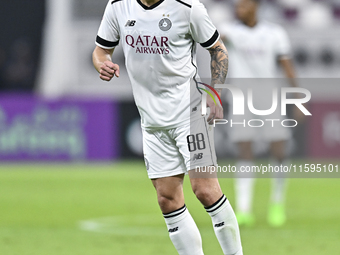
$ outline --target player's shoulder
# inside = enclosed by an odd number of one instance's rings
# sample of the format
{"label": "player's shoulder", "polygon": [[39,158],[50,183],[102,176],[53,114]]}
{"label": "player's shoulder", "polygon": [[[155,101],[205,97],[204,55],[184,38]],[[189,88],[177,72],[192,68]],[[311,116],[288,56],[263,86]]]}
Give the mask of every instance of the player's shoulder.
{"label": "player's shoulder", "polygon": [[190,8],[191,9],[193,5],[193,0],[171,0],[174,4],[178,4],[181,5],[186,8]]}
{"label": "player's shoulder", "polygon": [[[205,6],[204,3],[203,3],[199,0],[170,0],[173,2],[171,3],[176,3],[181,5],[187,9],[195,9],[195,7],[203,7]],[[167,1],[171,2],[169,0]]]}
{"label": "player's shoulder", "polygon": [[[198,1],[200,0],[168,0],[168,4],[172,3],[173,4],[179,4],[188,8],[192,8],[192,6],[200,2]],[[128,4],[132,1],[141,1],[139,0],[109,0],[109,4],[113,5],[120,4]],[[161,2],[166,1],[164,0],[160,0]]]}
{"label": "player's shoulder", "polygon": [[226,25],[231,29],[239,29],[245,27],[245,25],[241,22],[238,20],[233,20],[231,21],[227,24]]}
{"label": "player's shoulder", "polygon": [[114,4],[127,2],[129,0],[109,0],[109,4],[114,5]]}
{"label": "player's shoulder", "polygon": [[284,32],[285,30],[283,26],[277,23],[271,22],[266,20],[262,20],[260,23],[263,28],[269,30],[273,33],[274,32]]}
{"label": "player's shoulder", "polygon": [[238,20],[232,20],[232,21],[225,23],[223,23],[223,27],[220,27],[219,30],[224,31],[224,33],[228,34],[229,36],[234,35],[241,33],[243,33],[243,31],[247,31],[247,26],[246,26],[241,22]]}
{"label": "player's shoulder", "polygon": [[107,5],[110,6],[113,11],[117,11],[118,10],[119,12],[126,8],[127,5],[129,5],[129,2],[132,0],[109,0]]}

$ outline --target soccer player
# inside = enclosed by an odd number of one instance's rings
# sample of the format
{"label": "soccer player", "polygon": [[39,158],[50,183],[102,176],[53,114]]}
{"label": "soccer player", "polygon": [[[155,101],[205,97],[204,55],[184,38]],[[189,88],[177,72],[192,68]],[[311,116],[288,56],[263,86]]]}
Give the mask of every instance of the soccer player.
{"label": "soccer player", "polygon": [[115,47],[120,43],[123,48],[126,64],[133,90],[134,98],[140,114],[143,133],[143,149],[148,174],[157,192],[158,202],[166,223],[170,238],[180,255],[203,255],[202,243],[199,231],[185,204],[182,185],[185,173],[189,175],[193,191],[211,217],[216,236],[225,254],[242,254],[242,250],[237,220],[228,200],[222,192],[217,178],[205,178],[210,173],[195,174],[197,168],[216,165],[216,157],[213,145],[212,128],[209,124],[215,119],[223,118],[223,110],[221,105],[215,105],[212,99],[208,97],[207,106],[211,109],[208,118],[202,116],[200,111],[202,98],[195,82],[197,71],[195,60],[196,42],[211,53],[211,71],[212,75],[211,86],[225,83],[228,67],[228,58],[227,51],[215,27],[212,23],[203,5],[197,0],[109,0],[96,39],[96,47],[93,53],[93,63],[102,80],[109,81],[115,76],[119,78],[119,66],[112,61],[112,55]]}
{"label": "soccer player", "polygon": [[[272,79],[277,77],[277,62],[283,70],[291,85],[295,87],[296,85],[294,69],[290,55],[291,48],[289,40],[285,31],[281,26],[265,21],[258,20],[257,16],[259,5],[259,0],[238,0],[236,3],[236,13],[238,20],[230,25],[225,25],[221,33],[223,39],[228,46],[230,57],[230,76],[233,78],[251,78],[249,79],[237,79],[233,80],[243,89],[246,95],[248,88],[253,88],[255,95],[256,89],[263,97],[258,97],[257,104],[257,109],[261,109],[258,104],[266,109],[271,105],[271,97],[273,88],[278,87],[277,80]],[[233,142],[238,143],[239,159],[237,163],[237,169],[244,167],[252,167],[254,157],[252,149],[252,143],[259,135],[259,131],[263,131],[263,136],[270,144],[270,150],[274,160],[274,164],[279,166],[287,164],[286,160],[285,145],[286,141],[292,136],[289,130],[279,125],[273,127],[269,125],[262,128],[242,127],[239,126],[231,128],[230,137]],[[254,223],[254,217],[252,213],[252,200],[254,181],[253,174],[238,173],[235,185],[236,201],[236,214],[239,224],[249,226]],[[285,223],[286,217],[284,208],[285,188],[285,181],[284,175],[276,175],[273,180],[270,203],[267,219],[269,224],[273,226],[280,226]],[[243,116],[233,116],[234,122],[243,122],[241,120],[258,119],[262,116],[255,116],[248,112]],[[271,117],[265,116],[268,119],[283,119],[277,110]],[[260,78],[272,78],[270,79],[258,79]]]}

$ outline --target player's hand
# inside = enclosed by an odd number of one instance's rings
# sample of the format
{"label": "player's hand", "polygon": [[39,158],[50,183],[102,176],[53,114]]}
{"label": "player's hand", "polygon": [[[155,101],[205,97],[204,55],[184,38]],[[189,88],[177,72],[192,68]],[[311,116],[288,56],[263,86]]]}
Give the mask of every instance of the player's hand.
{"label": "player's hand", "polygon": [[218,99],[216,99],[217,106],[215,103],[212,98],[208,96],[207,99],[207,107],[211,108],[210,109],[210,114],[208,117],[207,121],[210,125],[214,124],[214,120],[223,119],[223,108],[220,103]]}
{"label": "player's hand", "polygon": [[[302,111],[297,107],[295,106],[293,110],[293,118],[297,121],[301,123],[303,123],[305,121],[306,117]],[[304,105],[305,107],[307,106],[305,105]]]}
{"label": "player's hand", "polygon": [[119,65],[115,64],[110,61],[105,61],[100,67],[100,72],[99,70],[100,76],[100,78],[105,81],[110,81],[114,76],[119,77],[120,70],[119,69]]}
{"label": "player's hand", "polygon": [[[306,120],[306,117],[302,111],[296,106],[294,106],[292,113],[294,119],[299,122],[302,123]],[[301,94],[295,94],[295,98],[301,98]],[[307,110],[308,108],[308,103],[306,103],[304,104],[303,105]]]}

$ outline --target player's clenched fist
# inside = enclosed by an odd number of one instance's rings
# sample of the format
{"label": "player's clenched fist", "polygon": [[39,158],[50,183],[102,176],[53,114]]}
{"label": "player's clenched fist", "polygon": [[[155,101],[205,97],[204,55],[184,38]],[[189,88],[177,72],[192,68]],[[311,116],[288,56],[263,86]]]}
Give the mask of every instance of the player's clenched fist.
{"label": "player's clenched fist", "polygon": [[210,115],[209,115],[207,120],[210,125],[212,125],[214,120],[223,119],[223,108],[220,103],[218,99],[217,101],[217,105],[215,105],[215,103],[212,99],[211,97],[207,97],[207,107],[210,108]]}
{"label": "player's clenched fist", "polygon": [[114,76],[119,77],[119,73],[120,73],[119,69],[119,65],[115,64],[110,61],[105,61],[100,67],[99,74],[100,72],[100,78],[105,81],[110,81]]}

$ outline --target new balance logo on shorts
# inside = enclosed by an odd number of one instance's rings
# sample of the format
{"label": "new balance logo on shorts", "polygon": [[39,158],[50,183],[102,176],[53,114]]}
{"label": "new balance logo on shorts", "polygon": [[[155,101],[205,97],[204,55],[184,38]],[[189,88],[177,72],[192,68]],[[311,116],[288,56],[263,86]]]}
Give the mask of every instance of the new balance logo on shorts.
{"label": "new balance logo on shorts", "polygon": [[214,227],[216,228],[221,227],[225,225],[225,222],[220,222],[222,223],[215,224]]}
{"label": "new balance logo on shorts", "polygon": [[127,26],[131,26],[131,27],[135,25],[136,21],[137,20],[128,20],[125,25],[125,28]]}
{"label": "new balance logo on shorts", "polygon": [[177,231],[178,231],[179,228],[177,227],[173,228],[168,230],[169,233],[173,233]]}
{"label": "new balance logo on shorts", "polygon": [[194,154],[193,160],[196,161],[194,160],[199,160],[203,158],[203,153],[198,153],[200,154]]}

